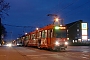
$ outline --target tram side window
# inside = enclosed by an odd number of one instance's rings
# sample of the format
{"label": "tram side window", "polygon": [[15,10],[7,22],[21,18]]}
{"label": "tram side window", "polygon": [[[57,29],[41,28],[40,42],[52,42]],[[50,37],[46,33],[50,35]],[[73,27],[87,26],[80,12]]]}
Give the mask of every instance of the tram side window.
{"label": "tram side window", "polygon": [[31,41],[33,39],[33,35],[31,35]]}
{"label": "tram side window", "polygon": [[50,30],[48,30],[48,38],[50,38]]}
{"label": "tram side window", "polygon": [[28,40],[29,38],[27,35],[25,39]]}
{"label": "tram side window", "polygon": [[42,31],[42,38],[45,38],[45,31]]}
{"label": "tram side window", "polygon": [[31,41],[32,39],[32,33],[31,35]]}
{"label": "tram side window", "polygon": [[24,39],[24,37],[21,38]]}
{"label": "tram side window", "polygon": [[51,34],[51,39],[53,36],[53,28],[50,32]]}
{"label": "tram side window", "polygon": [[34,36],[35,40],[37,37],[37,33],[35,33],[35,38]]}
{"label": "tram side window", "polygon": [[37,38],[39,38],[39,32],[35,35],[37,35]]}
{"label": "tram side window", "polygon": [[42,38],[47,38],[47,30],[43,30],[45,31],[42,31]]}
{"label": "tram side window", "polygon": [[22,39],[25,39],[25,37],[22,37]]}
{"label": "tram side window", "polygon": [[53,29],[49,30],[48,31],[48,38],[52,38],[53,36]]}
{"label": "tram side window", "polygon": [[30,40],[30,35],[28,37]]}
{"label": "tram side window", "polygon": [[35,38],[35,34],[32,34],[31,39],[34,40]]}
{"label": "tram side window", "polygon": [[36,33],[36,40],[38,37],[38,33]]}
{"label": "tram side window", "polygon": [[45,38],[47,38],[47,30],[45,30]]}
{"label": "tram side window", "polygon": [[39,32],[39,38],[41,38],[41,32]]}

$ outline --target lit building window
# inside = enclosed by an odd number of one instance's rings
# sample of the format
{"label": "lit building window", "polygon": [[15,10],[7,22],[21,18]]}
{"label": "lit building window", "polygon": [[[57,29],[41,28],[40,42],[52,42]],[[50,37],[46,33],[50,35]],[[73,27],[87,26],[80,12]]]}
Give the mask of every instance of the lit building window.
{"label": "lit building window", "polygon": [[87,35],[87,30],[82,30],[82,35]]}
{"label": "lit building window", "polygon": [[74,41],[77,43],[77,40]]}
{"label": "lit building window", "polygon": [[87,40],[87,36],[82,36],[82,40],[85,41],[83,40]]}
{"label": "lit building window", "polygon": [[77,32],[79,32],[79,29],[77,29]]}
{"label": "lit building window", "polygon": [[78,39],[79,42],[81,42],[81,39]]}
{"label": "lit building window", "polygon": [[68,30],[67,31],[68,33]]}
{"label": "lit building window", "polygon": [[75,42],[73,39],[73,44]]}

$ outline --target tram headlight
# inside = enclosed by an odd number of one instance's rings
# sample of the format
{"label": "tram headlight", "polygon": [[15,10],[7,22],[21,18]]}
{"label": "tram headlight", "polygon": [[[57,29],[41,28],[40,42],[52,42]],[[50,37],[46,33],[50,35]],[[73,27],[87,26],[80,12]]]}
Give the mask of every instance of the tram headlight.
{"label": "tram headlight", "polygon": [[65,42],[65,45],[68,45],[68,42]]}
{"label": "tram headlight", "polygon": [[55,45],[59,46],[61,44],[57,41],[56,40]]}

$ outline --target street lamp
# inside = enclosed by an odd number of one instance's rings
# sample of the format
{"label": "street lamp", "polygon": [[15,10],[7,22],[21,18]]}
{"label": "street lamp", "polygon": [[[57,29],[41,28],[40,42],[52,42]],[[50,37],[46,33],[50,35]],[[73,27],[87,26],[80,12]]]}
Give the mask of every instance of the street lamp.
{"label": "street lamp", "polygon": [[59,22],[59,18],[55,18],[55,22]]}
{"label": "street lamp", "polygon": [[49,14],[46,16],[53,16],[54,17],[54,21],[53,24],[56,25],[60,25],[59,20],[60,20],[56,14]]}
{"label": "street lamp", "polygon": [[52,23],[56,26],[59,26],[60,24],[59,19],[60,21],[60,19],[56,17],[55,19],[54,17],[54,22]]}
{"label": "street lamp", "polygon": [[37,31],[39,28],[36,28]]}
{"label": "street lamp", "polygon": [[27,35],[27,33],[24,34]]}
{"label": "street lamp", "polygon": [[53,16],[54,17],[54,21],[53,24],[61,25],[65,24],[64,23],[63,19],[61,19],[57,16],[59,15],[53,14],[49,14],[46,16]]}

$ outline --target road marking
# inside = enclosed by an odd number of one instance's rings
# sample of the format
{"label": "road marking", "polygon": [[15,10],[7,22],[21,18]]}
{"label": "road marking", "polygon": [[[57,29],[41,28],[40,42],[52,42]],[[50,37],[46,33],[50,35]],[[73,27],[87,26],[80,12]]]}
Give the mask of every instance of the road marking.
{"label": "road marking", "polygon": [[41,56],[39,55],[25,55],[28,56]]}
{"label": "road marking", "polygon": [[81,53],[88,53],[88,51],[84,51]]}
{"label": "road marking", "polygon": [[84,56],[88,56],[90,55],[82,54]]}
{"label": "road marking", "polygon": [[90,58],[86,57],[81,57],[84,59],[90,59]]}
{"label": "road marking", "polygon": [[28,57],[33,57],[30,59],[47,59],[47,57],[39,55],[25,55]]}
{"label": "road marking", "polygon": [[42,54],[40,55],[25,55],[28,56],[36,56],[47,55],[58,55],[56,54]]}
{"label": "road marking", "polygon": [[44,55],[58,55],[56,54],[41,54]]}

